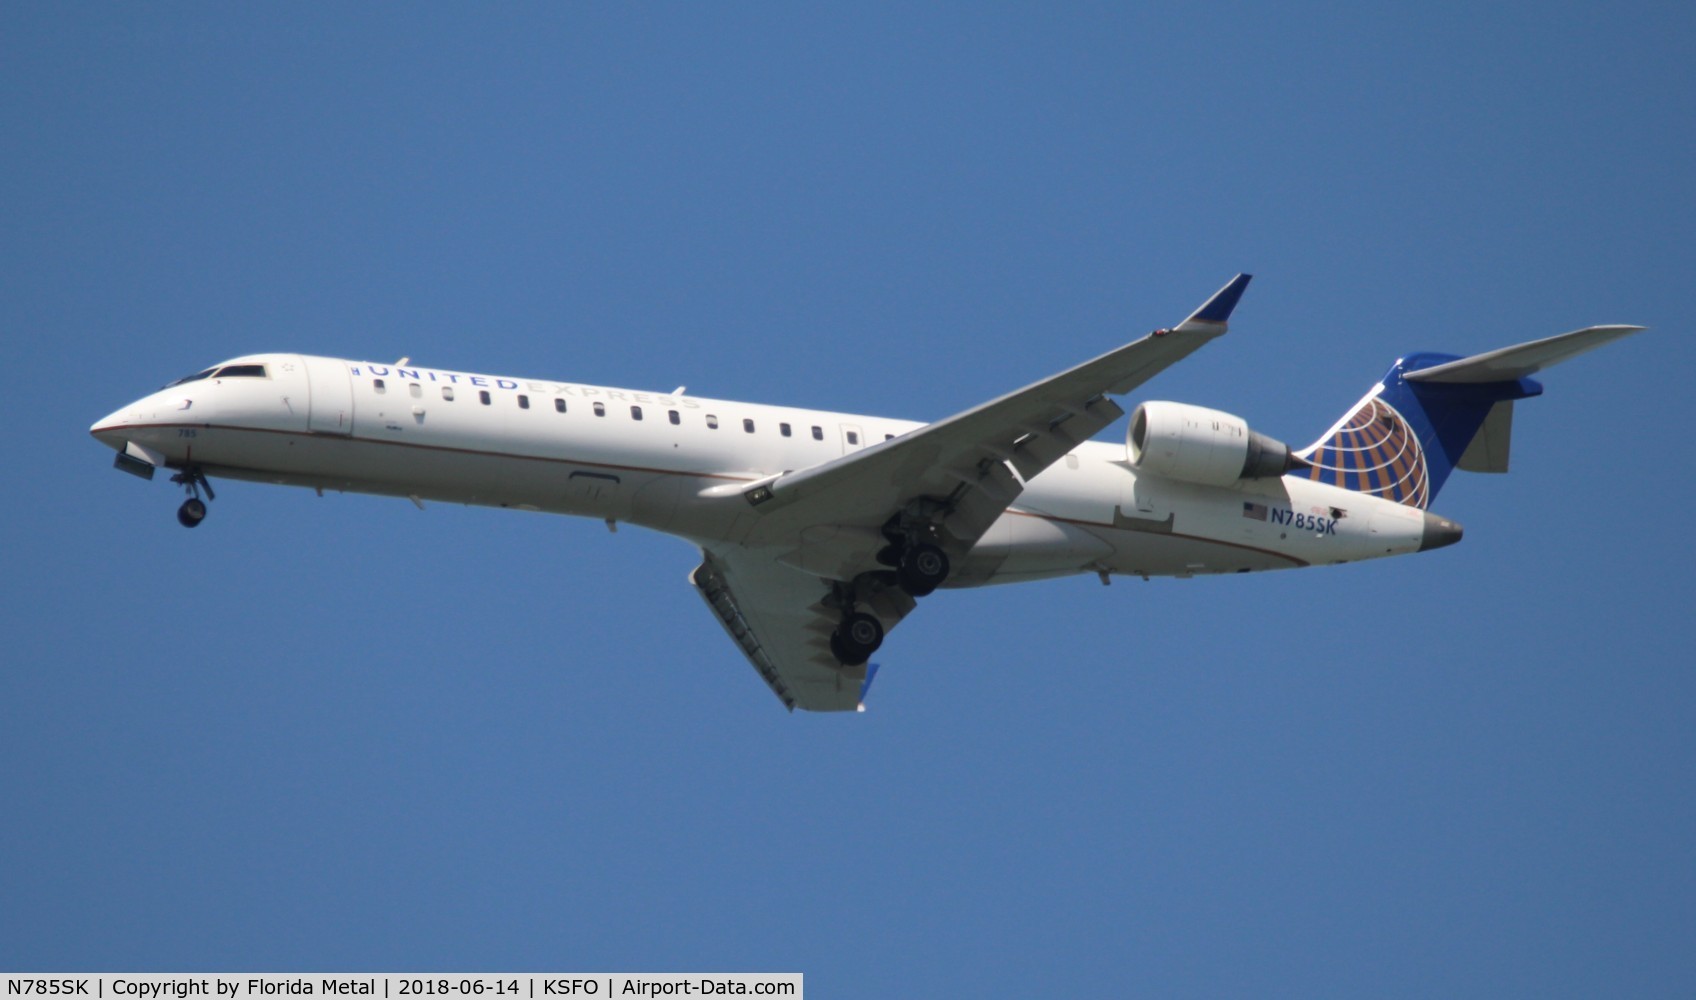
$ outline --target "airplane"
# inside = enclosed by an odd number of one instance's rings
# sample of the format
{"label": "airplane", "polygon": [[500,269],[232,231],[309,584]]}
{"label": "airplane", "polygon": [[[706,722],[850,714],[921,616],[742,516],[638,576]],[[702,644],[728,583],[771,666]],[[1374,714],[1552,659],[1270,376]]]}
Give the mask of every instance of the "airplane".
{"label": "airplane", "polygon": [[1315,443],[1297,451],[1226,412],[1183,403],[1146,400],[1131,413],[1124,445],[1092,439],[1126,413],[1115,401],[1225,332],[1251,275],[1238,274],[1186,319],[1057,374],[933,423],[747,403],[536,379],[284,353],[238,356],[179,379],[95,422],[89,432],[116,451],[115,467],[149,480],[161,468],[187,493],[177,520],[189,528],[205,519],[215,477],[338,491],[583,516],[671,533],[699,547],[702,561],[688,577],[738,648],[788,710],[861,711],[884,636],[935,591],[1083,574],[1186,577],[1330,565],[1438,549],[1461,540],[1462,526],[1428,510],[1452,471],[1507,471],[1514,402],[1543,392],[1531,374],[1644,328],[1596,326],[1468,357],[1423,352],[1403,356]]}

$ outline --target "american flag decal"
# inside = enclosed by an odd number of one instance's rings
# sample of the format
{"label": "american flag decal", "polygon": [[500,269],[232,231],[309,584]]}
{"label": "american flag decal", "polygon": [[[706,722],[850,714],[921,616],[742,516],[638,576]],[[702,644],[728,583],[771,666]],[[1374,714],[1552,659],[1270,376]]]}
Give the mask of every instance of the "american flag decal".
{"label": "american flag decal", "polygon": [[1268,507],[1263,504],[1245,501],[1243,505],[1242,517],[1263,521],[1267,520],[1268,516]]}

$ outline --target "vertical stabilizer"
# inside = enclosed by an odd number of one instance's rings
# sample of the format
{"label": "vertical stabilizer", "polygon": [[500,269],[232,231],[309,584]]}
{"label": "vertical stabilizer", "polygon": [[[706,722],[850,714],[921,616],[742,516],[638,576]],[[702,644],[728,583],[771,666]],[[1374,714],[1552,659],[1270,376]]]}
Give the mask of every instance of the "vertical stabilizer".
{"label": "vertical stabilizer", "polygon": [[1306,474],[1313,479],[1423,509],[1427,508],[1453,469],[1504,473],[1508,466],[1514,401],[1542,394],[1542,385],[1527,376],[1644,329],[1633,325],[1595,326],[1468,357],[1420,352],[1398,360],[1380,382],[1324,436],[1297,455],[1311,466]]}
{"label": "vertical stabilizer", "polygon": [[[1379,383],[1327,433],[1297,455],[1309,464],[1308,477],[1358,492],[1383,497],[1420,509],[1428,508],[1454,468],[1469,466],[1479,461],[1477,452],[1462,465],[1479,431],[1498,404],[1541,394],[1542,386],[1529,378],[1479,383],[1412,382],[1405,377],[1408,373],[1460,360],[1455,355],[1421,354],[1400,358]],[[1495,439],[1505,469],[1506,437]]]}

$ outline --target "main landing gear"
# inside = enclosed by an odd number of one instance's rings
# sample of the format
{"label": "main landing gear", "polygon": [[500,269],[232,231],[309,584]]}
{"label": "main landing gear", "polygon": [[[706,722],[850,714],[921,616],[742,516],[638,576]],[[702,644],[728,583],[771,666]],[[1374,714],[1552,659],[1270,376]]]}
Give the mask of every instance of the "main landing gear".
{"label": "main landing gear", "polygon": [[198,467],[190,466],[172,476],[171,481],[184,487],[190,495],[177,510],[177,519],[182,526],[189,528],[197,527],[208,513],[206,502],[202,500],[200,494],[204,490],[206,501],[215,500],[215,493],[205,476]]}
{"label": "main landing gear", "polygon": [[[835,659],[845,667],[856,667],[866,663],[881,645],[885,636],[885,629],[879,611],[899,619],[901,612],[899,602],[892,602],[894,588],[878,577],[893,574],[865,573],[852,582],[836,581],[823,602],[825,606],[836,610],[841,616],[838,626],[830,635],[829,648]],[[911,607],[911,599],[901,595],[898,600]]]}
{"label": "main landing gear", "polygon": [[951,565],[946,554],[937,546],[927,543],[920,543],[902,551],[897,564],[897,572],[900,585],[913,597],[924,597],[935,591],[948,576]]}
{"label": "main landing gear", "polygon": [[876,554],[877,561],[895,570],[896,581],[911,597],[918,598],[931,594],[946,580],[951,569],[950,560],[938,543],[939,535],[934,518],[922,509],[916,512],[902,512],[883,526],[882,533],[889,543]]}
{"label": "main landing gear", "polygon": [[952,563],[941,545],[940,519],[948,512],[946,502],[923,497],[892,517],[880,530],[887,543],[875,554],[878,562],[888,568],[861,573],[852,581],[839,582],[826,604],[840,611],[842,620],[829,639],[831,653],[844,667],[857,667],[867,662],[880,646],[886,632],[878,612],[894,621],[912,609],[914,600],[932,593],[948,579]]}
{"label": "main landing gear", "polygon": [[842,622],[830,637],[830,650],[837,660],[845,666],[857,666],[866,662],[880,646],[884,637],[884,628],[876,617],[867,613],[854,611],[845,615]]}

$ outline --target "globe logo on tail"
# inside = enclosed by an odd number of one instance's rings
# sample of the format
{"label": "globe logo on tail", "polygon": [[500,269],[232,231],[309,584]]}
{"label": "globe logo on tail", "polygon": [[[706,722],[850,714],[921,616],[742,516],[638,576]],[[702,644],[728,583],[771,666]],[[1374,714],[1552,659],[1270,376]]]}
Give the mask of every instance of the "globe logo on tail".
{"label": "globe logo on tail", "polygon": [[1383,497],[1415,508],[1426,509],[1430,497],[1429,480],[1423,448],[1403,415],[1374,394],[1359,405],[1333,431],[1300,455],[1312,466],[1308,478],[1367,494]]}

